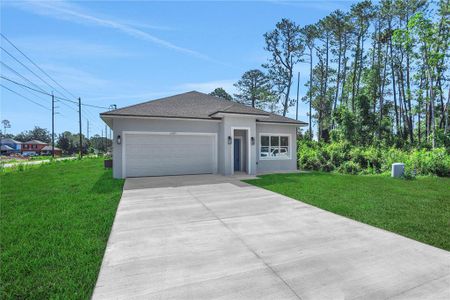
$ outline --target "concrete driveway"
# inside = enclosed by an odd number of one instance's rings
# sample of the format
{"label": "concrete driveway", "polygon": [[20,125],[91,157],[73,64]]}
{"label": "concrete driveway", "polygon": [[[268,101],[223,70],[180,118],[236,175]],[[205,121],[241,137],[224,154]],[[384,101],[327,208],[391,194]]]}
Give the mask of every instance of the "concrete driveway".
{"label": "concrete driveway", "polygon": [[234,178],[210,175],[127,179],[101,268],[93,299],[347,299],[450,299],[450,253],[322,210],[284,196],[245,184]]}

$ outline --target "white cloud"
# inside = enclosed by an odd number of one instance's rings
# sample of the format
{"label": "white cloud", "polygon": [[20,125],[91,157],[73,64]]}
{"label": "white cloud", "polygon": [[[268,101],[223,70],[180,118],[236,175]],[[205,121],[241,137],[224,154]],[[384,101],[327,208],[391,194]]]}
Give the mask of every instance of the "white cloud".
{"label": "white cloud", "polygon": [[99,17],[84,11],[78,6],[66,1],[24,1],[22,2],[8,2],[8,5],[12,5],[19,8],[24,9],[33,13],[71,22],[86,25],[93,25],[113,29],[133,37],[182,53],[206,60],[213,61],[210,57],[197,51],[188,48],[182,47],[152,35],[126,23],[121,22],[105,17]]}

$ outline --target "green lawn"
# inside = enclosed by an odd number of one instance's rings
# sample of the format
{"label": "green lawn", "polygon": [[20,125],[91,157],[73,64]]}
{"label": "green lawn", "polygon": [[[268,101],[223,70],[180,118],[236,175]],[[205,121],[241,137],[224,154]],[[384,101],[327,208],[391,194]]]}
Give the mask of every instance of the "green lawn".
{"label": "green lawn", "polygon": [[1,260],[1,299],[87,299],[91,296],[97,277],[115,213],[122,192],[123,180],[113,180],[111,171],[103,169],[103,159],[88,158],[81,160],[55,162],[27,168],[23,171],[11,171],[5,170],[0,174],[1,218],[0,222]]}
{"label": "green lawn", "polygon": [[281,174],[261,176],[261,179],[245,180],[249,183],[302,201],[334,213],[400,234],[407,237],[450,251],[450,178],[428,177],[422,177],[411,181],[391,178],[386,176],[366,176],[344,175],[329,173],[301,173],[297,174]]}

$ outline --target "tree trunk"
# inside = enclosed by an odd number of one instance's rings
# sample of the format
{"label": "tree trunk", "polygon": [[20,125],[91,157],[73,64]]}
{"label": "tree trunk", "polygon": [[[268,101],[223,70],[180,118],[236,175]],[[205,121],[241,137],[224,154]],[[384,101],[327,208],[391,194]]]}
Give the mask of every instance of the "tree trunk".
{"label": "tree trunk", "polygon": [[310,139],[314,138],[313,137],[312,130],[312,92],[313,74],[313,49],[311,46],[310,51],[310,75],[309,94],[309,131]]}
{"label": "tree trunk", "polygon": [[[399,123],[399,118],[397,100],[396,89],[395,76],[395,72],[393,60],[392,40],[392,39],[393,38],[389,37],[390,58],[390,63],[392,80],[393,92],[394,105],[395,113],[395,118],[397,134],[398,134],[400,130]],[[391,25],[389,23],[389,29],[391,29]]]}
{"label": "tree trunk", "polygon": [[360,55],[357,80],[356,91],[356,97],[359,97],[360,83],[362,71],[364,67],[364,39],[364,33],[362,33],[361,36],[361,40]]}
{"label": "tree trunk", "polygon": [[342,45],[341,38],[339,38],[338,57],[338,67],[336,83],[336,90],[334,102],[333,106],[332,121],[332,130],[334,127],[334,119],[333,114],[336,110],[339,92],[340,77],[341,67],[341,56],[342,48],[341,43]]}
{"label": "tree trunk", "polygon": [[430,65],[429,64],[429,57],[427,47],[425,43],[424,48],[425,60],[429,78],[430,101],[430,130],[432,137],[432,148],[435,148],[435,121],[434,102],[434,98],[433,81],[433,77]]}
{"label": "tree trunk", "polygon": [[[412,145],[414,142],[413,126],[412,109],[411,85],[410,82],[410,56],[409,51],[407,48],[406,55],[406,72],[407,92],[407,99],[409,111],[408,117],[409,123],[409,129],[410,141]],[[408,32],[408,27],[407,25],[409,20],[409,16],[407,13],[406,25],[406,29]]]}
{"label": "tree trunk", "polygon": [[448,127],[449,112],[450,106],[449,108],[450,102],[450,89],[449,87],[448,93],[446,106],[445,113],[445,122],[444,133],[445,137],[447,135]]}
{"label": "tree trunk", "polygon": [[351,98],[352,104],[352,110],[354,113],[355,109],[355,104],[356,86],[357,72],[359,52],[360,51],[359,46],[360,48],[360,36],[358,35],[357,43],[357,47],[355,51],[354,66],[353,70],[352,85],[352,100]]}
{"label": "tree trunk", "polygon": [[346,55],[347,47],[347,37],[348,36],[344,35],[344,42],[343,61],[343,74],[342,78],[343,82],[342,81],[341,98],[341,105],[344,98],[345,97],[345,103],[346,107],[348,107],[348,98],[347,96],[346,98],[344,94],[345,92],[346,77],[347,65],[347,59]]}
{"label": "tree trunk", "polygon": [[[437,79],[437,85],[439,89],[440,100],[441,110],[441,118],[439,124],[439,128],[443,128],[444,127],[445,117],[445,107],[444,102],[442,85],[440,76]],[[440,75],[438,74],[437,74],[438,76]]]}
{"label": "tree trunk", "polygon": [[388,43],[386,43],[386,47],[385,52],[383,67],[383,76],[381,82],[380,101],[380,118],[379,122],[380,130],[380,138],[381,136],[381,129],[383,117],[384,101],[384,91],[386,79],[387,66],[388,50]]}

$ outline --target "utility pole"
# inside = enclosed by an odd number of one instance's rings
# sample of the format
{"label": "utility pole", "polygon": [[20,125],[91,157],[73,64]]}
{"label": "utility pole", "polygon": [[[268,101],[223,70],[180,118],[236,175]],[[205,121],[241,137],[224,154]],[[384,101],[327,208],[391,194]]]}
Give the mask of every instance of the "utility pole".
{"label": "utility pole", "polygon": [[101,142],[103,150],[106,148],[103,146],[105,146],[104,141],[103,129],[102,128],[101,135]]}
{"label": "utility pole", "polygon": [[89,138],[89,121],[87,118],[87,136],[86,134],[88,140]]}
{"label": "utility pole", "polygon": [[[109,107],[110,112],[111,110],[115,110],[117,109],[117,105],[115,104],[111,104]],[[109,131],[110,138],[111,142],[113,140],[112,135],[112,130],[111,127]]]}
{"label": "utility pole", "polygon": [[108,135],[107,126],[105,123],[105,153],[108,152]]}
{"label": "utility pole", "polygon": [[79,155],[81,159],[82,157],[82,129],[81,112],[81,99],[79,96],[78,101],[79,111]]}
{"label": "utility pole", "polygon": [[55,103],[54,105],[55,100],[53,92],[52,93],[52,158],[54,158],[54,151],[55,145],[54,141],[55,141],[54,131],[54,127],[55,111]]}
{"label": "utility pole", "polygon": [[300,72],[298,72],[298,76],[297,89],[297,93],[296,108],[296,119],[298,122],[298,114],[299,98],[299,92],[300,76]]}

